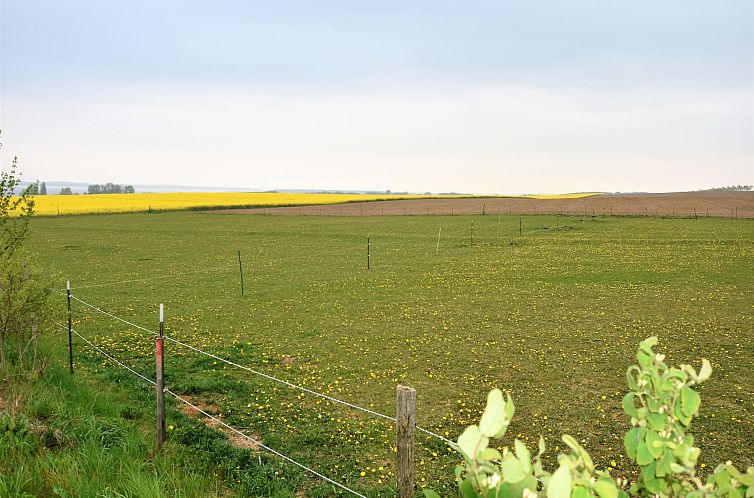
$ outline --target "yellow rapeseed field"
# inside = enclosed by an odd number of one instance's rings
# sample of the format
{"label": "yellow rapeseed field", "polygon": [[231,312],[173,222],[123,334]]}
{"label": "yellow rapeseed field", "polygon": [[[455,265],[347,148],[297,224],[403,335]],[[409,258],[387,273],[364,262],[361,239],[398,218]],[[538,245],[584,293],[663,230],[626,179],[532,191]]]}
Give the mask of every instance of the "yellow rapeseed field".
{"label": "yellow rapeseed field", "polygon": [[[418,195],[404,195],[327,194],[305,193],[233,193],[209,192],[191,193],[179,193],[105,194],[81,195],[56,195],[36,196],[36,213],[40,215],[58,215],[104,213],[114,213],[181,210],[188,209],[203,209],[303,205],[334,204],[346,202],[427,198],[432,196]],[[548,196],[537,195],[525,196],[539,199],[556,198],[578,198],[596,194],[560,194]]]}

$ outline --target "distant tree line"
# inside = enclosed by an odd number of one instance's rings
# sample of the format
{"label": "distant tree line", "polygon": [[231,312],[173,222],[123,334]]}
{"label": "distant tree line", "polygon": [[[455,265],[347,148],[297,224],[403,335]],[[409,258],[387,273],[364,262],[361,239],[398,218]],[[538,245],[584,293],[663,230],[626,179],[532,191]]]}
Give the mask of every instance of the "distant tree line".
{"label": "distant tree line", "polygon": [[135,188],[131,185],[127,185],[123,186],[109,182],[103,185],[97,184],[93,184],[88,186],[88,194],[120,194],[124,193],[127,194],[131,193],[135,193]]}
{"label": "distant tree line", "polygon": [[713,191],[751,191],[754,186],[750,185],[730,185],[732,186],[727,186],[708,189],[708,190]]}

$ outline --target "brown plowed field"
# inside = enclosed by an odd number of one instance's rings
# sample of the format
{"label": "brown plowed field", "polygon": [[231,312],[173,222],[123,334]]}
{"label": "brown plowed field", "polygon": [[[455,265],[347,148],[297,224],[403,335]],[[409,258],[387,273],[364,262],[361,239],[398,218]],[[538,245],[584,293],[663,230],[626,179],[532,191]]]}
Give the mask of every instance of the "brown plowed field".
{"label": "brown plowed field", "polygon": [[700,217],[708,216],[723,217],[754,218],[754,192],[684,192],[679,193],[607,195],[599,195],[575,199],[542,199],[491,197],[487,198],[421,199],[288,207],[220,210],[215,212],[229,214],[253,214],[327,216],[434,215],[504,214],[553,214],[599,216],[617,215],[622,216]]}

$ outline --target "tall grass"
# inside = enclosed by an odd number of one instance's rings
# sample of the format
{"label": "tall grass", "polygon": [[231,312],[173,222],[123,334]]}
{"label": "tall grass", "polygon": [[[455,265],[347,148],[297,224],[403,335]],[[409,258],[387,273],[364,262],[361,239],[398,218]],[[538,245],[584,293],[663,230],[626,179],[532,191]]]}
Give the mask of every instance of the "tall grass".
{"label": "tall grass", "polygon": [[153,416],[148,393],[139,390],[137,385],[127,387],[108,383],[108,391],[96,390],[84,371],[73,377],[60,367],[53,367],[40,379],[3,388],[0,392],[8,407],[0,414],[0,496],[7,498],[38,496],[79,497],[139,497],[272,496],[293,496],[297,482],[276,479],[282,465],[278,462],[231,446],[223,435],[179,414],[171,414],[181,419],[182,432],[158,454],[153,453]]}

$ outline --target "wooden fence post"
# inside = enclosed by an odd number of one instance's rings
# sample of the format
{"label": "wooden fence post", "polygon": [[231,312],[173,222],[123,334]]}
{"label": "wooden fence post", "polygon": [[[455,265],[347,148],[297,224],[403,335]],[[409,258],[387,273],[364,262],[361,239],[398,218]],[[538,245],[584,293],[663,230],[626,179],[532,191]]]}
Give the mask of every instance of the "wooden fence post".
{"label": "wooden fence post", "polygon": [[240,280],[241,289],[242,297],[244,294],[244,287],[243,274],[241,257],[240,253],[240,249],[237,250],[239,268]]}
{"label": "wooden fence post", "polygon": [[397,450],[397,482],[398,498],[414,498],[414,475],[413,471],[414,461],[414,438],[416,419],[416,390],[407,386],[397,385],[397,414],[396,418]]}
{"label": "wooden fence post", "polygon": [[160,450],[166,438],[166,429],[164,411],[164,365],[163,344],[164,322],[164,312],[163,304],[160,304],[160,333],[156,340],[156,394],[157,398],[156,407],[156,425],[157,429],[156,434],[157,450]]}
{"label": "wooden fence post", "polygon": [[371,264],[370,238],[368,235],[367,240],[367,270],[370,270]]}
{"label": "wooden fence post", "polygon": [[69,369],[71,375],[74,371],[73,368],[72,341],[72,322],[71,299],[71,291],[70,280],[67,280],[67,302],[68,324],[68,335],[69,357]]}

